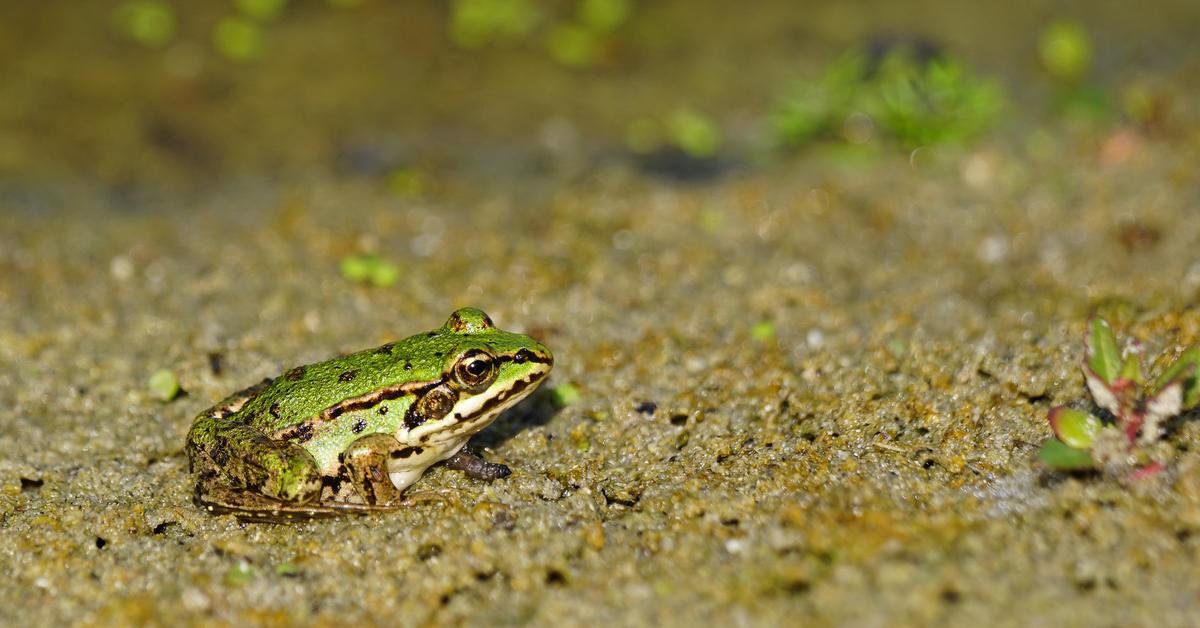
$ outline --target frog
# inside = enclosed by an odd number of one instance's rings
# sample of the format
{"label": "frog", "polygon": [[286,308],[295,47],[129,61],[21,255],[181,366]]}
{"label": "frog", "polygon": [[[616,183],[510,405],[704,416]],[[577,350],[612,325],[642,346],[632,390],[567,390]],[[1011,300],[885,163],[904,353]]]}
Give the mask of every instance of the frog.
{"label": "frog", "polygon": [[455,310],[440,328],[376,347],[320,362],[296,367],[233,394],[197,415],[187,435],[185,448],[196,483],[193,502],[212,514],[232,514],[242,521],[274,522],[392,511],[411,504],[403,494],[432,465],[440,463],[478,480],[494,481],[512,474],[508,466],[487,461],[466,446],[468,440],[537,388],[549,374],[555,360],[548,347],[528,336],[498,329],[484,311],[468,307]]}

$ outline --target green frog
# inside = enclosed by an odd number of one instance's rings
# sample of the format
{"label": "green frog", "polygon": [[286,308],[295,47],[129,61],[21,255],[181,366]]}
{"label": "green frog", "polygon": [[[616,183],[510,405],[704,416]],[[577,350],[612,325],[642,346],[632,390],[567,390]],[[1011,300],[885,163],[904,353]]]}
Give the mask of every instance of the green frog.
{"label": "green frog", "polygon": [[463,448],[469,438],[494,421],[500,413],[531,393],[548,376],[554,360],[546,346],[527,336],[498,329],[484,312],[470,307],[455,311],[441,328],[368,350],[293,369],[232,395],[196,417],[187,437],[186,448],[196,480],[195,503],[213,513],[233,513],[243,520],[277,521],[395,510],[405,504],[401,494],[431,465],[441,462],[474,478],[490,481],[510,475],[508,466],[488,462]]}

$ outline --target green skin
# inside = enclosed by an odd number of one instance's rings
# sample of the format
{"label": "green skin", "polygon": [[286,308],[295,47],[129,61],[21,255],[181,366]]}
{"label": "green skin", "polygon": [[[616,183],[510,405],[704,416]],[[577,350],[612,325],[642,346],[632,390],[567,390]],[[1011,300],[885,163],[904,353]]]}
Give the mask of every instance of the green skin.
{"label": "green skin", "polygon": [[186,450],[197,480],[195,501],[212,513],[232,513],[245,520],[273,521],[394,510],[406,504],[400,495],[431,465],[441,461],[478,479],[493,480],[510,474],[506,466],[487,462],[462,449],[470,437],[491,423],[504,410],[532,392],[550,371],[554,357],[544,345],[526,336],[496,329],[485,312],[465,307],[454,312],[442,328],[343,357],[297,368],[233,395],[197,416],[187,436]]}

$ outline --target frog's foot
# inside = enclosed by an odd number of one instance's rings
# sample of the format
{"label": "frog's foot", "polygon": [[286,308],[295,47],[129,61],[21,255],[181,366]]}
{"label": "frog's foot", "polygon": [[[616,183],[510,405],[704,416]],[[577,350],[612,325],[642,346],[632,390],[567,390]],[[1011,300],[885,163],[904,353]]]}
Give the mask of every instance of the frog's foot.
{"label": "frog's foot", "polygon": [[[389,476],[388,463],[393,453],[401,449],[399,442],[389,434],[373,434],[360,438],[353,443],[339,457],[342,467],[340,478],[348,481],[358,499],[367,506],[379,506],[394,510],[401,502],[401,490],[396,487]],[[342,490],[334,499],[340,501],[345,501],[347,491]],[[321,504],[331,503],[327,501]]]}
{"label": "frog's foot", "polygon": [[394,511],[406,506],[415,505],[420,502],[405,500],[395,504],[383,505],[372,505],[338,502],[330,502],[311,505],[295,505],[266,499],[262,504],[255,506],[240,504],[235,505],[210,502],[203,502],[204,508],[213,515],[233,514],[239,521],[265,523],[283,523],[336,517],[346,515],[361,515]]}
{"label": "frog's foot", "polygon": [[512,474],[510,468],[503,464],[489,462],[465,446],[456,453],[444,461],[445,467],[462,471],[469,477],[473,479],[488,481],[505,478]]}

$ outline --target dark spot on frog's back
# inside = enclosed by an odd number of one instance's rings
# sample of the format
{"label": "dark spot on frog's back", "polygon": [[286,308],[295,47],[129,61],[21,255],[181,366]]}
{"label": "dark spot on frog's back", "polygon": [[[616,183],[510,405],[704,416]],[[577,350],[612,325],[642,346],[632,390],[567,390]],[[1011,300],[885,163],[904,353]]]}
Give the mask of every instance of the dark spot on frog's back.
{"label": "dark spot on frog's back", "polygon": [[272,417],[276,419],[279,419],[281,415],[280,412],[280,405],[277,401],[270,406],[269,411]]}
{"label": "dark spot on frog's back", "polygon": [[395,346],[394,343],[387,343],[375,349],[375,353],[381,355],[391,355]]}
{"label": "dark spot on frog's back", "polygon": [[[362,432],[366,427],[366,421],[363,419],[359,419],[352,425],[352,433],[358,434]],[[382,407],[386,410],[386,405]]]}
{"label": "dark spot on frog's back", "polygon": [[352,381],[356,378],[357,374],[357,370],[353,369],[341,373],[339,376],[339,382],[348,382]]}
{"label": "dark spot on frog's back", "polygon": [[[287,428],[275,433],[272,439],[279,440],[296,440],[302,443],[311,440],[315,433],[314,425],[310,421],[306,421]],[[271,444],[268,440],[266,444]]]}
{"label": "dark spot on frog's back", "polygon": [[297,381],[303,378],[305,374],[306,370],[306,366],[298,366],[288,371],[285,376],[287,380],[292,381]]}

